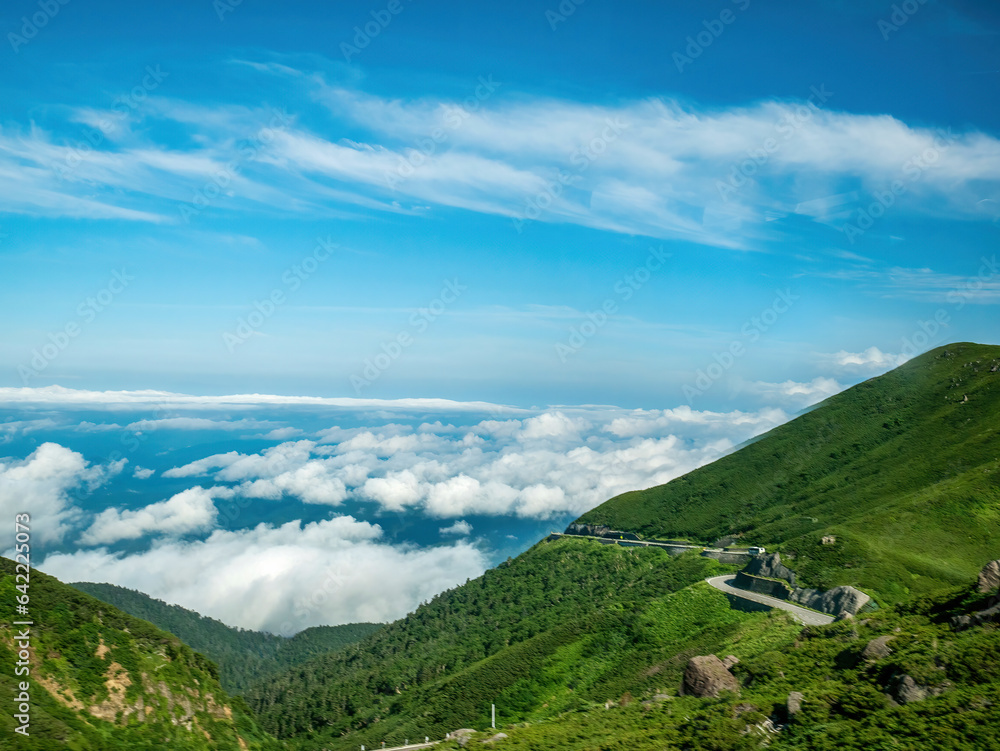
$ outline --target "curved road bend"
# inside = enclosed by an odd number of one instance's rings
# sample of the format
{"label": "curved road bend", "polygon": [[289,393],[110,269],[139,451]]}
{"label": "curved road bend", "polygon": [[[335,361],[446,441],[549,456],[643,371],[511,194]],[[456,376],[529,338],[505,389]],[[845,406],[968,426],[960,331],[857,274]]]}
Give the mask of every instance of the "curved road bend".
{"label": "curved road bend", "polygon": [[736,576],[729,574],[705,579],[709,585],[725,593],[775,608],[781,609],[791,613],[794,618],[807,625],[826,625],[834,622],[835,617],[807,609],[777,598],[736,588],[730,585]]}

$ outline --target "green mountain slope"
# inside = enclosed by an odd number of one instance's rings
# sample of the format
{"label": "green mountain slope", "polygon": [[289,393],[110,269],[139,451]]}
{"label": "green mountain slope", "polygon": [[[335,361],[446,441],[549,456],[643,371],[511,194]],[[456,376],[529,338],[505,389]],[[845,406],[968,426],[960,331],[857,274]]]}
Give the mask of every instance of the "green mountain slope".
{"label": "green mountain slope", "polygon": [[[949,617],[986,606],[991,600],[966,587],[897,608],[886,608],[876,614],[823,627],[791,628],[786,615],[736,616],[739,625],[713,643],[701,641],[699,654],[733,655],[741,660],[731,669],[739,683],[739,694],[724,691],[717,697],[678,696],[676,690],[657,695],[624,693],[614,702],[561,713],[532,722],[502,725],[504,751],[591,751],[596,748],[635,751],[733,751],[763,749],[860,751],[933,748],[939,751],[992,751],[1000,746],[1000,640],[996,626],[955,631]],[[657,626],[657,638],[670,636],[691,616],[672,608],[675,617]],[[481,731],[467,740],[467,749],[491,738],[496,731],[479,726]],[[801,695],[799,712],[789,714],[789,699],[793,692]],[[460,748],[456,742],[439,745],[441,751]],[[707,594],[705,606],[717,595]]]}
{"label": "green mountain slope", "polygon": [[[855,583],[889,602],[966,581],[994,554],[1000,526],[1000,347],[962,343],[939,348],[823,402],[817,409],[773,430],[737,452],[662,486],[623,494],[590,511],[578,520],[656,537],[682,537],[707,542],[732,534],[796,557],[792,565],[806,583],[819,588]],[[819,544],[825,534],[839,538],[833,547]]]}
{"label": "green mountain slope", "polygon": [[[29,587],[30,640],[29,675],[16,676],[15,667],[21,647],[15,638],[23,627],[11,625],[24,617],[15,615],[15,563],[0,557],[0,681],[0,700],[6,708],[0,715],[0,748],[46,751],[63,747],[80,751],[158,751],[165,748],[187,751],[213,749],[269,751],[282,745],[261,731],[242,701],[229,698],[219,683],[216,666],[172,635],[37,571],[31,571]],[[14,707],[21,680],[29,683],[30,720],[27,737],[15,733]]]}
{"label": "green mountain slope", "polygon": [[313,657],[338,650],[363,638],[381,628],[383,624],[360,623],[309,628],[289,638],[256,631],[232,628],[221,622],[176,605],[171,605],[140,592],[108,584],[80,582],[72,586],[177,636],[188,645],[218,663],[221,685],[230,693],[241,693],[254,682],[295,666]]}
{"label": "green mountain slope", "polygon": [[[336,654],[313,660],[252,688],[245,697],[264,727],[284,738],[296,737],[304,749],[318,743],[334,748],[402,742],[408,738],[437,737],[471,722],[487,722],[492,701],[499,703],[506,718],[528,718],[544,703],[570,707],[582,702],[619,695],[636,671],[644,670],[658,654],[666,659],[672,655],[633,644],[633,619],[664,596],[727,569],[694,554],[674,559],[661,550],[634,550],[576,540],[542,542],[523,555],[454,590],[439,595],[416,612]],[[693,632],[730,626],[710,620],[690,626]],[[631,655],[628,669],[622,672],[622,648]],[[659,688],[663,676],[644,679]],[[573,683],[574,692],[566,694],[567,680]],[[724,596],[719,593],[724,612],[729,613]]]}
{"label": "green mountain slope", "polygon": [[[313,660],[253,688],[246,697],[265,728],[301,749],[388,746],[465,727],[486,730],[493,702],[511,749],[664,749],[807,748],[893,748],[892,737],[905,739],[900,747],[985,748],[1000,747],[997,690],[1000,686],[1000,643],[994,623],[956,632],[948,617],[989,606],[968,588],[980,566],[1000,554],[998,520],[1000,348],[953,344],[841,395],[724,459],[665,486],[616,498],[581,519],[646,534],[708,540],[741,532],[748,543],[781,548],[806,585],[854,584],[880,596],[882,610],[847,622],[805,629],[783,612],[740,612],[721,594],[700,580],[728,568],[692,552],[676,558],[657,548],[626,548],[570,537],[547,541],[337,654]],[[742,695],[703,699],[677,696],[683,673],[692,655],[735,655]],[[780,722],[791,690],[806,694],[795,722],[777,734],[766,729],[765,719]],[[926,694],[922,700],[894,706],[898,684],[907,675]],[[888,652],[865,657],[864,649],[877,636],[892,640]],[[821,533],[838,537],[834,545],[821,545]]]}

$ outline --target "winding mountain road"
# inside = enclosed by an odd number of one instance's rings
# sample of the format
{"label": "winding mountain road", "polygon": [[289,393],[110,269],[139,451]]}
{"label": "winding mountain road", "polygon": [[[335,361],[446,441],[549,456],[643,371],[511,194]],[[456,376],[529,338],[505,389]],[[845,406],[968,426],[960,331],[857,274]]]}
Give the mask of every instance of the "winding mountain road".
{"label": "winding mountain road", "polygon": [[727,594],[736,596],[743,599],[787,611],[795,618],[806,625],[826,625],[834,622],[835,618],[829,615],[806,609],[783,600],[769,596],[748,591],[731,586],[731,582],[735,580],[735,576],[729,574],[705,579],[709,585]]}

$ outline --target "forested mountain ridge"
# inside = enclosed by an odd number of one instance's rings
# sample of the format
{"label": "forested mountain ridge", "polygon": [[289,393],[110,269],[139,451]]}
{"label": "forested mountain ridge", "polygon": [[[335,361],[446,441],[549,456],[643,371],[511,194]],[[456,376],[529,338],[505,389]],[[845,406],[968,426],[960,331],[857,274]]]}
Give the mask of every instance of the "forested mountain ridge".
{"label": "forested mountain ridge", "polygon": [[241,693],[255,682],[297,665],[313,657],[336,651],[365,637],[384,625],[363,623],[308,628],[289,638],[263,632],[233,628],[219,621],[176,605],[168,604],[138,591],[103,583],[78,582],[70,585],[134,616],[144,619],[177,636],[192,648],[208,657],[218,665],[220,682],[230,693]]}
{"label": "forested mountain ridge", "polygon": [[[228,751],[270,751],[283,746],[261,730],[241,699],[230,698],[218,682],[217,666],[172,635],[35,570],[30,571],[28,612],[31,622],[28,673],[16,677],[14,667],[23,644],[14,639],[25,627],[12,625],[26,616],[15,614],[15,562],[0,557],[0,663],[7,667],[0,673],[0,698],[8,709],[0,715],[0,747],[29,751],[47,751],[64,746],[77,751],[139,751],[224,749]],[[28,684],[30,722],[25,735],[14,733],[13,709],[23,681]]]}

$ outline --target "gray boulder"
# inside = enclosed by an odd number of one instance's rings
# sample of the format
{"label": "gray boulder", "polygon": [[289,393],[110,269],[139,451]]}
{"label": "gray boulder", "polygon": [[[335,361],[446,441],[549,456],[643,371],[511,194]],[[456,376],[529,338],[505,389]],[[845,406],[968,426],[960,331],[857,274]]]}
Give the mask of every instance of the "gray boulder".
{"label": "gray boulder", "polygon": [[839,586],[825,592],[820,599],[820,605],[817,609],[829,614],[838,615],[845,613],[856,615],[871,599],[868,595],[850,586]]}
{"label": "gray boulder", "polygon": [[878,637],[872,640],[867,644],[862,653],[862,657],[867,660],[880,660],[885,658],[892,654],[892,650],[888,645],[891,640],[896,637],[890,635]]}
{"label": "gray boulder", "polygon": [[692,695],[700,698],[713,697],[718,697],[720,692],[726,690],[739,693],[739,684],[737,680],[718,657],[714,655],[692,657],[686,667],[681,688],[682,695]]}
{"label": "gray boulder", "polygon": [[1000,588],[1000,560],[994,560],[986,565],[979,574],[978,581],[978,591],[983,594],[987,594]]}
{"label": "gray boulder", "polygon": [[787,709],[787,713],[790,718],[797,714],[801,711],[801,707],[804,696],[801,692],[794,691],[789,694],[786,705]]}
{"label": "gray boulder", "polygon": [[931,693],[928,689],[919,685],[910,675],[899,675],[890,683],[888,695],[891,699],[900,704],[905,704],[920,701],[926,699]]}

